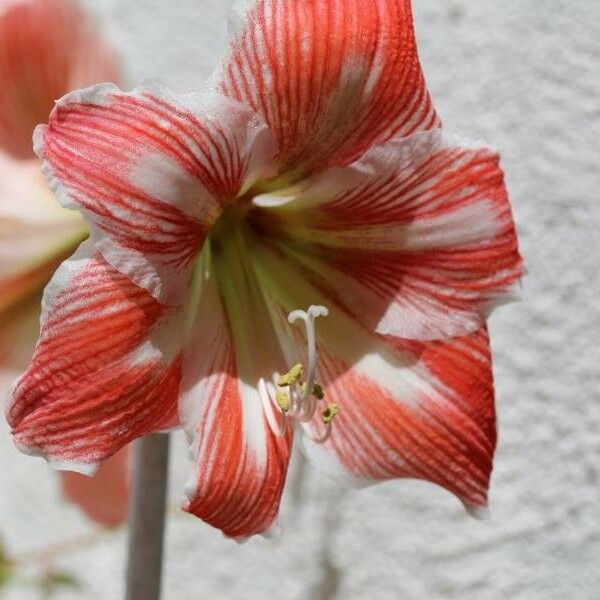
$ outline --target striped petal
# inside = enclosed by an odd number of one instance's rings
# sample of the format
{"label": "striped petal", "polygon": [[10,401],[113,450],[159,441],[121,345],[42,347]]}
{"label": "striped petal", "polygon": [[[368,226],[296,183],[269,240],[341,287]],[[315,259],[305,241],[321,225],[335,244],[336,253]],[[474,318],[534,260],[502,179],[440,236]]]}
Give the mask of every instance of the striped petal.
{"label": "striped petal", "polygon": [[9,2],[4,1],[0,9],[0,79],[2,86],[0,97],[0,147],[17,158],[27,158],[32,156],[31,136],[36,125],[46,121],[56,99],[73,89],[104,81],[118,81],[120,77],[118,66],[113,52],[103,41],[92,21],[73,0],[14,0]]}
{"label": "striped petal", "polygon": [[281,245],[302,265],[303,275],[326,293],[330,302],[341,305],[371,330],[403,338],[427,340],[467,334],[480,328],[494,306],[510,298],[524,270],[498,155],[485,148],[467,148],[437,130],[418,134],[402,140],[395,139],[373,149],[351,166],[326,172],[300,189],[291,189],[278,196],[262,196],[255,199],[259,209],[253,218],[257,227],[282,240]]}
{"label": "striped petal", "polygon": [[[483,515],[487,502],[487,495],[496,440],[493,379],[488,338],[486,329],[447,341],[428,342],[406,341],[369,332],[341,308],[330,305],[329,316],[319,321],[317,335],[317,378],[326,393],[322,408],[333,402],[340,408],[333,421],[330,438],[324,445],[305,440],[309,456],[317,465],[352,482],[360,483],[404,477],[423,479],[442,486],[458,496],[471,512]],[[316,288],[303,281],[301,275],[285,257],[265,250],[255,252],[267,296],[279,306],[279,329],[286,330],[285,315],[295,307],[327,303],[326,297]],[[312,438],[322,438],[325,428],[320,410],[308,427]],[[289,361],[296,360],[291,344]]]}
{"label": "striped petal", "polygon": [[[274,333],[268,331],[269,320],[256,305],[257,295],[245,286],[243,275],[235,268],[221,270],[220,291],[215,278],[214,270],[205,283],[193,328],[192,342],[185,357],[180,417],[188,436],[195,467],[186,489],[188,500],[185,509],[235,539],[269,531],[277,516],[292,447],[292,431],[278,438],[270,428],[258,388],[259,377],[268,377],[284,363],[277,356],[277,340]],[[248,278],[253,277],[248,269]]]}
{"label": "striped petal", "polygon": [[15,385],[6,412],[16,445],[26,453],[44,456],[53,466],[89,473],[103,460],[109,457],[132,440],[149,432],[171,427],[177,423],[177,402],[181,364],[180,331],[171,311],[106,263],[87,241],[75,255],[61,266],[46,289],[44,296],[40,338],[29,368]]}
{"label": "striped petal", "polygon": [[[328,348],[326,341],[321,349],[320,376],[326,387],[328,400],[339,404],[340,411],[335,420],[331,437],[324,447],[307,440],[308,456],[318,465],[331,472],[367,482],[407,477],[425,480],[441,486],[454,493],[474,516],[486,516],[488,492],[496,440],[493,378],[487,331],[483,329],[473,334],[448,341],[406,344],[395,342],[395,352],[389,355],[401,361],[391,364],[381,356],[370,356],[355,364],[348,361],[347,352]],[[316,435],[324,425],[316,420],[312,426]]]}
{"label": "striped petal", "polygon": [[282,174],[294,179],[327,166],[348,164],[359,157],[372,145],[395,136],[402,136],[437,126],[438,121],[425,85],[417,54],[410,0],[259,0],[246,10],[247,1],[238,8],[239,19],[228,57],[217,76],[220,91],[249,105],[264,118],[276,136],[280,148],[279,163]]}
{"label": "striped petal", "polygon": [[196,95],[175,96],[160,87],[145,87],[126,94],[114,86],[103,85],[72,93],[61,100],[53,112],[48,125],[36,129],[36,153],[45,160],[45,170],[56,196],[64,206],[80,210],[86,219],[99,250],[107,261],[162,302],[184,305],[193,265],[207,233],[226,205],[255,180],[273,174],[270,162],[275,150],[270,134],[249,110],[224,97],[201,98]]}
{"label": "striped petal", "polygon": [[62,491],[65,498],[80,508],[89,519],[105,527],[116,527],[127,521],[129,500],[129,483],[131,463],[131,446],[126,446],[103,463],[92,477],[73,472],[64,472],[60,474]]}
{"label": "striped petal", "polygon": [[42,288],[63,259],[72,253],[73,247],[85,237],[86,229],[82,220],[77,214],[62,208],[55,202],[42,175],[38,161],[34,160],[26,161],[14,160],[0,152],[0,313],[29,294]]}
{"label": "striped petal", "polygon": [[[61,473],[61,485],[65,498],[79,506],[90,519],[103,526],[112,527],[123,523],[127,517],[129,489],[129,461],[130,449],[126,447],[104,463],[92,478],[77,473],[67,472]],[[39,330],[40,297],[37,293],[0,313],[0,394],[0,398],[5,398],[20,373],[24,372],[34,352]]]}

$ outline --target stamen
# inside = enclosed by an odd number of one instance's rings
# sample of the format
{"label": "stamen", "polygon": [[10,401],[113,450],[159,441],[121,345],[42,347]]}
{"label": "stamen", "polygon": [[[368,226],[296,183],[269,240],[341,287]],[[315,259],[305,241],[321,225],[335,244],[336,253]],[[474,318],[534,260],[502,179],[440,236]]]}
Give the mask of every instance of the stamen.
{"label": "stamen", "polygon": [[303,368],[302,364],[297,364],[292,367],[289,372],[283,375],[278,378],[278,385],[281,387],[286,387],[291,386],[296,383],[301,379],[303,372]]}
{"label": "stamen", "polygon": [[[315,319],[320,316],[328,316],[329,310],[322,306],[312,306],[306,311],[296,310],[289,314],[288,320],[291,324],[301,319],[305,323],[307,340],[307,351],[306,382],[302,381],[305,370],[303,365],[299,363],[295,365],[285,375],[274,374],[272,387],[287,388],[276,390],[273,394],[262,379],[259,386],[264,404],[268,402],[267,417],[272,429],[276,435],[283,435],[287,429],[287,423],[290,418],[301,423],[309,437],[318,443],[323,443],[328,440],[331,434],[333,420],[340,410],[339,405],[333,403],[326,406],[322,412],[323,432],[319,437],[315,436],[309,423],[313,420],[319,403],[325,399],[325,393],[321,385],[315,381],[317,356],[315,329]],[[276,419],[275,411],[283,422],[280,426]]]}
{"label": "stamen", "polygon": [[276,402],[278,406],[283,413],[287,413],[291,409],[292,403],[290,397],[288,393],[284,391],[276,391]]}
{"label": "stamen", "polygon": [[[313,386],[312,395],[319,400],[323,400],[324,398],[324,393],[323,389],[321,385],[317,383],[316,382]],[[306,394],[307,386],[304,382],[300,387],[302,394]]]}
{"label": "stamen", "polygon": [[267,384],[262,377],[259,379],[258,386],[259,396],[263,405],[264,413],[271,429],[276,436],[281,437],[287,432],[287,420],[284,414],[275,410],[272,399],[272,395]]}
{"label": "stamen", "polygon": [[329,404],[322,414],[323,422],[324,424],[328,425],[332,423],[335,417],[339,412],[339,405],[333,403]]}
{"label": "stamen", "polygon": [[319,436],[314,434],[310,427],[306,424],[302,424],[305,434],[314,442],[318,444],[324,444],[330,438],[332,430],[332,426],[331,423],[326,425],[323,433]]}
{"label": "stamen", "polygon": [[316,382],[313,386],[312,394],[319,400],[323,400],[325,395],[323,389],[321,385],[317,383]]}

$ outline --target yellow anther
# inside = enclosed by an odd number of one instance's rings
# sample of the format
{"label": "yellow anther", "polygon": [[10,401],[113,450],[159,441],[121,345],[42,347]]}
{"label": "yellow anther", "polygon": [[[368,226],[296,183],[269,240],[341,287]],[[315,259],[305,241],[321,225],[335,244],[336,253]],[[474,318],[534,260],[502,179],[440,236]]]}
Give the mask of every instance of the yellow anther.
{"label": "yellow anther", "polygon": [[312,394],[319,400],[323,400],[325,395],[323,389],[321,385],[317,383],[316,382],[313,386]]}
{"label": "yellow anther", "polygon": [[[317,383],[314,383],[312,391],[312,395],[319,400],[323,400],[324,398],[324,391],[322,387]],[[302,383],[300,387],[300,391],[303,395],[306,393],[307,385],[306,383]]]}
{"label": "yellow anther", "polygon": [[286,413],[290,410],[291,406],[291,401],[290,397],[288,393],[284,391],[277,391],[276,394],[276,400],[277,404],[282,412]]}
{"label": "yellow anther", "polygon": [[323,422],[327,425],[331,423],[340,410],[339,405],[335,404],[329,404],[322,414]]}
{"label": "yellow anther", "polygon": [[303,368],[302,364],[296,364],[291,368],[289,372],[279,377],[278,384],[279,386],[284,387],[290,386],[294,384],[300,380],[302,376],[303,372]]}

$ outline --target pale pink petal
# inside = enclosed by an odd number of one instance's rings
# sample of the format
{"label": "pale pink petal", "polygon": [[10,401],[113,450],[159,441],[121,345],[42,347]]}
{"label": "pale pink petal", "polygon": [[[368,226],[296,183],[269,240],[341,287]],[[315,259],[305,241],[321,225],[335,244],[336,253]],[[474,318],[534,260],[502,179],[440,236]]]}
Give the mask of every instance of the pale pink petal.
{"label": "pale pink petal", "polygon": [[[192,342],[185,358],[180,417],[190,441],[190,450],[195,462],[195,468],[186,489],[188,500],[185,509],[231,537],[241,538],[269,531],[277,517],[292,445],[292,430],[279,437],[274,434],[269,425],[261,398],[257,390],[259,377],[269,378],[282,363],[270,360],[278,344],[274,336],[262,344],[263,334],[270,324],[247,303],[243,283],[238,289],[239,301],[234,312],[227,313],[212,276],[203,289],[192,333]],[[234,273],[224,273],[225,278],[234,277]]]}
{"label": "pale pink petal", "polygon": [[86,236],[86,228],[80,216],[59,206],[53,198],[41,172],[39,162],[33,159],[29,161],[14,160],[0,152],[0,312],[25,296],[42,288],[62,260],[72,253],[73,247]]}
{"label": "pale pink petal", "polygon": [[107,264],[86,241],[75,255],[61,266],[46,289],[44,296],[40,338],[29,368],[16,384],[5,412],[18,448],[27,453],[44,456],[53,466],[89,473],[102,461],[136,438],[150,432],[171,427],[177,423],[176,406],[180,379],[181,333],[172,312]]}
{"label": "pale pink petal", "polygon": [[364,157],[349,167],[329,170],[302,187],[256,198],[259,207],[252,219],[265,234],[280,240],[280,245],[302,265],[303,276],[327,293],[329,303],[340,304],[367,327],[380,333],[413,339],[437,339],[473,332],[482,326],[493,307],[510,298],[524,269],[498,155],[485,148],[467,147],[437,131],[416,134],[407,139],[390,141],[369,151]]}
{"label": "pale pink petal", "polygon": [[0,147],[18,158],[32,157],[31,135],[36,124],[46,121],[54,102],[70,90],[105,81],[118,81],[120,77],[118,66],[113,52],[103,41],[92,21],[74,0],[23,0],[8,2],[4,1],[0,7],[0,79],[3,88],[0,97]]}
{"label": "pale pink petal", "polygon": [[83,213],[99,250],[110,264],[164,303],[185,303],[192,268],[207,233],[226,206],[256,179],[272,174],[271,159],[275,151],[273,142],[265,128],[248,109],[224,97],[201,98],[196,95],[173,95],[163,88],[146,86],[126,94],[113,86],[103,85],[72,93],[61,100],[51,115],[49,124],[35,130],[36,153],[45,160],[45,170],[57,198],[64,206],[78,209]]}
{"label": "pale pink petal", "polygon": [[249,105],[265,119],[277,138],[280,149],[279,162],[282,174],[292,178],[333,165],[344,165],[354,161],[372,145],[395,136],[406,136],[416,131],[429,129],[439,124],[426,88],[417,54],[410,0],[259,0],[246,10],[247,2],[237,11],[242,15],[227,58],[217,76],[220,91]]}
{"label": "pale pink petal", "polygon": [[131,463],[131,444],[118,452],[103,463],[95,474],[90,477],[74,472],[60,472],[62,492],[65,498],[80,507],[88,518],[105,527],[115,527],[121,525],[127,520],[128,512]]}

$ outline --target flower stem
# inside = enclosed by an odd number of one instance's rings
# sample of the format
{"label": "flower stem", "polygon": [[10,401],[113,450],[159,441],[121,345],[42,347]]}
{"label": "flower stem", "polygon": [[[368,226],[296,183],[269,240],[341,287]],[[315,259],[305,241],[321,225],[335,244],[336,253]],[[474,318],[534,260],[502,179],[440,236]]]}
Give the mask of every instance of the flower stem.
{"label": "flower stem", "polygon": [[133,492],[130,510],[130,525],[128,559],[126,578],[126,600],[159,600],[161,591],[161,575],[163,555],[163,539],[165,520],[169,446],[170,440],[168,434],[151,434],[135,442]]}

